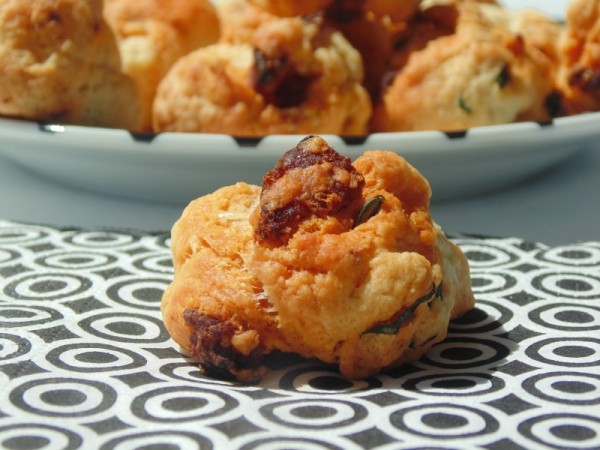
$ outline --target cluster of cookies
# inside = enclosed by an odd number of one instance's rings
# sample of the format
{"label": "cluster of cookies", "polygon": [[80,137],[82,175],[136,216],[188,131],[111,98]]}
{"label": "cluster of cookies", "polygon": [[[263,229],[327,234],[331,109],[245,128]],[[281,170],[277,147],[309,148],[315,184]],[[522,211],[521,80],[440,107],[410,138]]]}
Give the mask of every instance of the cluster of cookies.
{"label": "cluster of cookies", "polygon": [[244,382],[256,382],[264,373],[263,356],[277,349],[337,365],[344,376],[351,378],[364,377],[419,357],[446,337],[449,321],[472,309],[474,302],[467,259],[432,220],[429,209],[430,187],[426,179],[395,152],[369,150],[353,162],[336,152],[321,137],[309,136],[285,154],[263,179],[262,187],[238,182],[190,202],[172,229],[174,280],[164,293],[161,306],[165,325],[175,342],[191,356],[206,375],[234,378]]}
{"label": "cluster of cookies", "polygon": [[553,117],[600,110],[600,0],[571,0],[563,25],[533,10],[511,11],[492,0],[314,0],[299,2],[287,0],[175,0],[0,0],[0,115],[40,120],[124,128],[141,131],[216,132],[242,136],[320,133],[359,135],[373,131],[458,130],[476,126],[528,120],[545,122]]}
{"label": "cluster of cookies", "polygon": [[181,57],[218,39],[220,24],[213,4],[208,0],[0,0],[0,115],[41,121],[121,128],[138,131],[152,131],[152,106],[158,85],[173,64]]}

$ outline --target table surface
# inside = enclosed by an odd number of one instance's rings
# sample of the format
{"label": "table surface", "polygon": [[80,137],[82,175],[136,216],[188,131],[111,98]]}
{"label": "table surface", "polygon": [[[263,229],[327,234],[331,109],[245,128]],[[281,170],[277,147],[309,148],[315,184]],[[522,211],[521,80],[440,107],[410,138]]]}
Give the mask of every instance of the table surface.
{"label": "table surface", "polygon": [[196,363],[180,353],[161,322],[160,297],[173,276],[167,233],[77,229],[24,224],[0,219],[0,448],[11,449],[143,449],[324,449],[367,450],[414,449],[547,450],[600,448],[600,241],[551,247],[514,238],[455,237],[469,260],[476,307],[450,324],[447,337],[418,360],[365,379],[349,380],[341,377],[335,366],[275,352],[263,358],[268,371],[257,385],[244,385],[202,376]]}
{"label": "table surface", "polygon": [[[516,237],[549,245],[561,245],[579,242],[600,240],[600,209],[597,204],[597,197],[600,186],[600,143],[593,143],[585,149],[552,168],[525,181],[498,191],[472,197],[432,203],[432,216],[449,234],[466,233],[503,237]],[[135,201],[73,188],[42,177],[0,157],[0,218],[4,219],[61,226],[100,227],[114,227],[150,231],[168,231],[180,215],[185,205]]]}

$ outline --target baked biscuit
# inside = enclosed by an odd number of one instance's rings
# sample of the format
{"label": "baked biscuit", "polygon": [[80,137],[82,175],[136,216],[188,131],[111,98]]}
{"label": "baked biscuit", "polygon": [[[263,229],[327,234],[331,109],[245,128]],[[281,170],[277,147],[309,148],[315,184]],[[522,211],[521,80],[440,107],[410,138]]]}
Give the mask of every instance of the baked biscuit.
{"label": "baked biscuit", "polygon": [[134,84],[131,79],[122,73],[119,55],[114,36],[102,17],[102,0],[2,0],[0,4],[0,115],[43,121],[123,128],[135,130],[140,127],[140,111],[139,100]]}
{"label": "baked biscuit", "polygon": [[427,181],[399,155],[384,151],[368,151],[354,162],[336,152],[322,139],[311,135],[285,154],[263,180],[262,188],[242,183],[223,188],[190,203],[172,229],[172,247],[175,276],[164,294],[161,306],[165,324],[174,341],[199,362],[202,370],[208,375],[232,376],[243,382],[256,382],[264,373],[260,358],[276,349],[338,365],[342,374],[350,378],[365,377],[406,361],[417,359],[436,343],[445,338],[449,320],[462,314],[474,306],[468,264],[462,252],[444,236],[429,214],[430,187]]}
{"label": "baked biscuit", "polygon": [[563,60],[560,75],[560,87],[564,98],[565,114],[574,114],[600,110],[600,0],[571,0],[566,15],[566,32],[561,42],[560,49]]}
{"label": "baked biscuit", "polygon": [[142,102],[143,130],[152,131],[152,105],[158,84],[172,66],[181,56],[200,47],[214,43],[218,40],[220,25],[214,6],[207,0],[177,0],[166,4],[157,0],[105,0],[104,13],[106,20],[113,30],[117,39],[123,66],[123,71],[135,81]]}
{"label": "baked biscuit", "polygon": [[549,44],[551,34],[560,32],[559,26],[538,16],[539,26],[532,25],[527,32],[519,28],[523,22],[520,17],[494,4],[458,1],[433,6],[420,14],[407,40],[400,43],[394,64],[396,70],[375,109],[372,126],[375,131],[462,130],[476,126],[489,125],[527,120],[546,121],[556,114],[556,90],[555,74],[557,65],[556,52]]}
{"label": "baked biscuit", "polygon": [[417,13],[420,0],[401,1],[371,0],[354,0],[350,1],[334,0],[316,0],[308,2],[257,0],[220,0],[218,6],[223,32],[221,41],[232,43],[251,43],[256,29],[266,22],[282,17],[302,16],[311,15],[323,17],[327,23],[342,33],[350,43],[361,55],[365,74],[363,83],[374,100],[379,94],[380,81],[386,70],[393,45],[393,41],[398,29],[403,30],[406,23]]}
{"label": "baked biscuit", "polygon": [[357,135],[366,133],[371,110],[370,98],[362,85],[363,69],[360,56],[341,34],[322,24],[319,18],[282,18],[265,23],[255,31],[251,45],[222,43],[200,49],[185,56],[176,63],[160,84],[154,104],[154,130],[159,131],[172,131],[226,133],[239,136],[251,136],[273,134],[304,134],[312,132]]}

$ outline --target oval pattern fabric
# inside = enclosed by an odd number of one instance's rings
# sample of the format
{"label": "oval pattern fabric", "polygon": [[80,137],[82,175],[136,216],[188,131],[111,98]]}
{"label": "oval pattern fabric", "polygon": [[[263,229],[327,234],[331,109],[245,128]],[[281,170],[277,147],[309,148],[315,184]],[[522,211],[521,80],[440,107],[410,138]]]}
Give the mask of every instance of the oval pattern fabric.
{"label": "oval pattern fabric", "polygon": [[267,356],[268,374],[259,384],[250,386],[203,377],[194,363],[181,354],[163,327],[159,300],[172,275],[168,233],[139,233],[128,230],[73,229],[0,221],[0,448],[75,449],[151,448],[186,449],[501,449],[600,449],[600,241],[556,247],[509,238],[490,238],[462,235],[454,238],[470,260],[477,308],[451,323],[447,339],[431,349],[421,360],[364,380],[347,380],[329,365],[279,353]]}

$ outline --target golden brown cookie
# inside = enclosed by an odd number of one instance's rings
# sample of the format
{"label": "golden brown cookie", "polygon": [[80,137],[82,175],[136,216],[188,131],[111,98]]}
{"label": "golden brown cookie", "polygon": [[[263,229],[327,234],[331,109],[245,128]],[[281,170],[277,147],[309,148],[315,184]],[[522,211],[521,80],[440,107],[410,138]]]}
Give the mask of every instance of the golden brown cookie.
{"label": "golden brown cookie", "polygon": [[317,0],[309,2],[246,0],[223,0],[217,3],[223,28],[222,42],[239,43],[251,43],[256,29],[266,22],[282,17],[305,16],[320,16],[330,25],[341,32],[362,57],[365,75],[363,83],[373,99],[378,96],[381,79],[387,68],[394,38],[398,30],[404,29],[405,25],[417,12],[420,0],[414,0],[398,2],[383,0],[354,0],[350,1],[334,0]]}
{"label": "golden brown cookie", "polygon": [[209,0],[178,0],[168,3],[155,0],[105,0],[104,16],[116,35],[124,70],[135,82],[142,101],[143,131],[152,131],[152,105],[158,84],[170,68],[181,56],[200,47],[214,43],[219,37],[219,20],[214,7]]}
{"label": "golden brown cookie", "polygon": [[339,33],[322,24],[319,19],[289,18],[268,21],[255,31],[251,45],[222,43],[200,49],[180,59],[161,82],[154,105],[154,128],[158,131],[169,131],[227,133],[240,136],[317,132],[356,135],[366,133],[371,110],[370,98],[361,84],[363,73],[360,56]]}
{"label": "golden brown cookie", "polygon": [[114,36],[102,18],[102,0],[2,0],[0,4],[0,114],[8,116],[37,120],[132,129],[140,129],[140,111],[139,100],[133,81],[122,73],[119,55]]}
{"label": "golden brown cookie", "polygon": [[461,130],[476,126],[504,123],[526,120],[546,121],[556,113],[553,103],[556,95],[555,73],[557,65],[556,52],[551,45],[551,36],[558,37],[561,28],[549,19],[542,18],[529,11],[526,21],[524,13],[513,13],[497,5],[469,1],[465,2],[449,2],[426,9],[419,16],[407,38],[399,44],[394,64],[396,71],[374,112],[373,127],[377,131]]}
{"label": "golden brown cookie", "polygon": [[264,179],[262,188],[241,183],[223,188],[192,202],[171,230],[175,278],[164,294],[162,308],[165,324],[175,342],[199,362],[205,374],[232,376],[244,382],[256,381],[263,375],[262,356],[276,349],[337,364],[342,374],[351,378],[368,376],[384,369],[417,358],[446,336],[449,320],[462,314],[474,306],[467,260],[432,221],[429,212],[430,187],[427,181],[399,155],[384,151],[368,151],[354,162],[336,152],[322,139],[311,135],[285,154]]}
{"label": "golden brown cookie", "polygon": [[561,43],[560,49],[563,62],[560,75],[561,91],[564,97],[564,101],[567,114],[575,114],[584,112],[600,110],[600,0],[572,0],[569,4],[566,16],[566,32]]}

